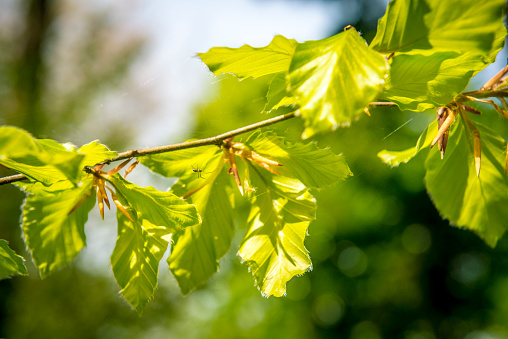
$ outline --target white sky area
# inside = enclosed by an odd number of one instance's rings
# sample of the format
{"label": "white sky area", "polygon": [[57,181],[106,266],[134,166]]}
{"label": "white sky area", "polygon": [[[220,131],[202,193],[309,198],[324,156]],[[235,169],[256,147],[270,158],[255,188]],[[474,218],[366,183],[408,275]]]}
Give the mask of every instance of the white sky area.
{"label": "white sky area", "polygon": [[[132,119],[134,132],[130,147],[143,148],[184,141],[193,122],[193,105],[212,93],[217,81],[195,55],[216,46],[238,47],[246,43],[255,47],[268,45],[274,35],[280,34],[300,42],[328,37],[340,24],[341,18],[355,17],[356,9],[325,1],[306,2],[290,1],[250,1],[246,0],[228,1],[162,1],[129,1],[112,0],[106,2],[96,1],[92,3],[107,10],[116,9],[114,17],[127,32],[134,31],[148,40],[144,52],[131,69],[134,87],[125,92],[114,92],[98,100],[92,108],[92,115],[124,114],[122,108],[129,104],[129,97],[135,95],[134,91],[149,92],[156,111],[146,112],[135,112],[134,116],[126,114],[125,119]],[[107,268],[116,239],[115,214],[114,209],[106,212],[105,222],[101,222],[96,211],[89,214],[90,219],[86,226],[87,246],[77,258],[82,267],[96,273],[113,274]],[[148,178],[139,171],[134,171],[129,179],[141,186],[153,185],[160,189],[152,180],[156,178]],[[91,131],[97,130],[96,120],[92,119],[83,129]],[[344,26],[351,22],[345,21]]]}

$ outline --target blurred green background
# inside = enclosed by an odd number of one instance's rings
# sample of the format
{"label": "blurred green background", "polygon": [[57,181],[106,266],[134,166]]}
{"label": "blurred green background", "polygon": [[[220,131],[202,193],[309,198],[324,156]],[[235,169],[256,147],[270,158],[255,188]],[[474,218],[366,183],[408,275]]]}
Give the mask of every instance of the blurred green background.
{"label": "blurred green background", "polygon": [[[183,298],[164,261],[160,267],[159,287],[141,318],[121,297],[108,262],[115,240],[116,227],[112,213],[102,223],[95,212],[86,227],[88,246],[70,266],[41,281],[31,265],[29,277],[17,277],[0,281],[0,338],[409,338],[508,338],[508,243],[505,236],[493,250],[471,232],[451,227],[439,216],[424,188],[423,154],[399,168],[388,168],[375,156],[381,149],[403,149],[414,145],[421,131],[436,116],[433,112],[413,113],[384,108],[371,110],[371,117],[365,116],[351,126],[310,140],[345,156],[355,176],[336,186],[312,192],[318,202],[318,219],[310,225],[306,246],[313,262],[313,270],[290,281],[286,298],[262,297],[246,267],[235,254],[246,225],[240,222],[231,252],[221,260],[221,269],[206,285]],[[214,135],[276,115],[260,115],[270,77],[240,81],[228,76],[213,79],[197,61],[189,58],[215,45],[239,46],[243,43],[255,44],[256,36],[270,37],[256,46],[266,45],[274,34],[281,33],[296,39],[318,39],[339,32],[347,23],[355,26],[369,42],[374,37],[377,20],[384,12],[386,1],[263,1],[217,2],[212,7],[196,0],[180,6],[176,2],[92,1],[86,6],[68,0],[8,1],[0,2],[0,123],[22,127],[38,137],[83,144],[97,138],[115,150],[152,146]],[[14,186],[1,186],[0,191],[0,238],[9,240],[11,247],[28,259],[18,223],[23,196]],[[165,190],[169,183],[138,166],[131,180]],[[272,126],[277,132],[296,143],[302,131],[301,122],[295,119]],[[140,29],[150,19],[161,5],[175,26],[161,24],[149,31]],[[298,21],[308,15],[310,26],[292,36],[282,29],[285,20]],[[507,130],[495,114],[482,118],[508,138]],[[268,26],[272,29],[235,31],[241,21],[252,21],[252,27]],[[239,221],[244,219],[246,206],[238,205]],[[203,46],[189,42],[211,35]],[[158,50],[160,38],[167,45],[165,54]],[[231,34],[236,40],[222,40],[217,34]],[[472,88],[481,86],[482,78],[472,82]],[[496,72],[499,64],[491,68],[484,77]],[[0,168],[0,176],[9,175],[9,171]],[[504,49],[497,61],[507,59]],[[183,78],[179,67],[190,74]],[[332,18],[322,24],[324,15]]]}

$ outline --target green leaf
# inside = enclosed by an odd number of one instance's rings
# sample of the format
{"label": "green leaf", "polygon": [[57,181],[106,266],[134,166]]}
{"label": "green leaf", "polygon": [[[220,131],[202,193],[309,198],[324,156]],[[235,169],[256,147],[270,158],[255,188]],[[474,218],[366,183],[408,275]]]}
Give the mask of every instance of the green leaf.
{"label": "green leaf", "polygon": [[153,295],[157,282],[158,264],[167,248],[170,239],[170,235],[183,230],[184,228],[196,225],[201,221],[195,206],[189,204],[171,192],[162,192],[150,187],[140,187],[128,181],[116,174],[108,179],[116,189],[123,206],[128,207],[127,211],[134,221],[130,221],[119,211],[117,212],[118,224],[118,234],[117,243],[112,258],[112,264],[115,277],[122,288],[123,295],[141,315],[149,300]]}
{"label": "green leaf", "polygon": [[69,182],[58,183],[49,188],[45,188],[40,184],[34,184],[26,186],[33,194],[29,194],[25,201],[23,209],[23,219],[22,226],[26,243],[38,268],[42,278],[70,262],[86,244],[84,229],[88,214],[96,203],[92,196],[87,199],[73,212],[69,213],[72,209],[81,199],[92,191],[92,179],[88,178],[77,188],[68,188]]}
{"label": "green leaf", "polygon": [[486,1],[470,0],[451,1],[433,0],[395,0],[390,2],[385,15],[379,20],[377,33],[371,44],[372,48],[382,53],[403,52],[415,49],[428,49],[433,48],[463,53],[469,52],[486,56],[499,47],[499,33],[503,24],[503,14],[504,0],[490,0]]}
{"label": "green leaf", "polygon": [[341,155],[335,155],[330,149],[319,149],[314,143],[304,144],[299,143],[295,144],[290,143],[270,132],[264,133],[257,131],[250,135],[248,139],[245,143],[250,149],[267,158],[274,160],[283,165],[272,167],[284,176],[299,179],[307,188],[321,188],[336,183],[345,179],[352,174],[343,156]]}
{"label": "green leaf", "polygon": [[340,125],[347,125],[355,118],[362,113],[364,109],[377,95],[382,90],[389,68],[383,56],[369,48],[354,28],[325,39],[316,41],[309,41],[298,45],[292,60],[289,71],[290,91],[290,96],[298,98],[301,114],[305,121],[306,127],[302,137],[307,138],[318,132],[334,128]]}
{"label": "green leaf", "polygon": [[[202,224],[187,228],[178,236],[168,259],[168,265],[174,275],[183,294],[187,294],[192,290],[206,282],[219,268],[219,260],[229,251],[234,234],[233,208],[231,201],[230,179],[222,169],[217,175],[216,179],[212,181],[205,187],[191,196],[192,202],[196,204],[203,219]],[[219,159],[222,165],[223,161]],[[207,203],[199,203],[202,201]]]}
{"label": "green leaf", "polygon": [[498,29],[496,33],[493,45],[486,59],[485,60],[486,63],[493,63],[496,59],[498,53],[504,46],[507,33],[507,28],[506,28],[503,23],[502,25],[498,25]]}
{"label": "green leaf", "polygon": [[77,183],[84,174],[82,170],[82,162],[85,156],[81,154],[77,154],[74,146],[70,144],[62,144],[50,139],[38,139],[37,141],[43,150],[50,154],[50,160],[52,165],[59,170],[73,183]]}
{"label": "green leaf", "polygon": [[508,216],[508,176],[504,174],[504,168],[506,153],[506,143],[501,137],[491,130],[479,124],[475,124],[480,131],[481,143],[481,173],[477,178],[473,154],[473,140],[461,117],[451,128],[445,156],[442,160],[437,149],[430,152],[425,164],[426,170],[425,182],[429,193],[436,207],[445,218],[449,219],[451,224],[460,227],[466,227],[474,231],[491,246],[495,246],[498,240],[506,232]]}
{"label": "green leaf", "polygon": [[25,131],[21,129],[15,127],[7,126],[0,126],[0,161],[8,157],[16,157],[23,156],[35,152],[40,151],[40,146],[32,136]]}
{"label": "green leaf", "polygon": [[483,62],[484,57],[478,54],[468,53],[461,54],[454,52],[436,52],[429,55],[413,54],[403,54],[395,56],[391,65],[390,76],[383,92],[379,95],[379,99],[395,102],[401,110],[421,111],[445,105],[452,101],[456,96],[466,88],[471,77],[478,71],[482,69],[487,65]]}
{"label": "green leaf", "polygon": [[[222,152],[218,147],[203,147],[150,156],[142,158],[141,162],[155,172],[168,177],[178,176],[180,181],[171,188],[175,193],[182,196],[189,192],[196,191],[188,198],[196,206],[203,220],[201,224],[187,228],[181,233],[175,235],[175,242],[168,260],[169,267],[176,279],[183,294],[187,294],[194,289],[208,280],[219,268],[219,260],[229,251],[234,233],[231,180],[225,171]],[[192,168],[203,170],[200,177]]]}
{"label": "green leaf", "polygon": [[288,75],[285,73],[281,73],[276,75],[272,81],[271,81],[267,95],[267,101],[263,110],[265,112],[270,112],[284,106],[295,106],[297,103],[297,99],[293,97],[289,96],[288,90],[288,85],[286,77]]}
{"label": "green leaf", "polygon": [[249,175],[252,187],[256,187],[256,193],[252,200],[252,208],[248,220],[248,230],[240,246],[239,255],[248,265],[255,278],[258,287],[265,296],[273,295],[279,297],[286,294],[286,283],[293,277],[304,273],[311,268],[311,261],[304,245],[304,240],[310,222],[315,218],[316,204],[314,199],[303,184],[297,180],[275,175],[267,171],[250,166]]}
{"label": "green leaf", "polygon": [[[189,181],[186,179],[199,179],[197,173],[192,170],[195,169],[200,169],[205,171],[205,173],[210,171],[208,163],[212,158],[218,154],[222,154],[222,151],[217,146],[205,146],[203,147],[192,148],[171,152],[145,156],[139,158],[140,163],[147,167],[152,171],[166,177],[179,177],[180,180]],[[194,181],[198,184],[202,179]]]}
{"label": "green leaf", "polygon": [[110,151],[106,146],[96,141],[93,141],[89,143],[82,146],[78,149],[78,152],[85,154],[85,158],[83,162],[82,166],[92,166],[107,159],[112,159],[118,155],[115,151]]}
{"label": "green leaf", "polygon": [[52,140],[36,140],[29,133],[17,128],[4,126],[0,128],[0,164],[26,175],[29,179],[41,182],[47,186],[62,180],[70,180],[75,183],[79,180],[83,155],[76,153],[73,147],[62,145]]}
{"label": "green leaf", "polygon": [[0,239],[0,280],[10,276],[17,274],[24,275],[28,275],[28,272],[24,263],[23,257],[17,255],[13,250],[9,248],[7,240]]}
{"label": "green leaf", "polygon": [[420,136],[415,146],[405,150],[401,151],[395,151],[383,150],[378,153],[378,157],[384,162],[392,167],[396,167],[402,163],[406,163],[416,156],[423,148],[429,147],[437,133],[438,129],[438,125],[435,119],[423,132]]}
{"label": "green leaf", "polygon": [[117,210],[118,230],[118,234],[116,244],[111,257],[111,263],[113,272],[116,280],[122,289],[122,294],[129,303],[141,314],[154,293],[157,284],[159,263],[168,247],[168,244],[171,239],[171,230],[164,226],[157,226],[153,224],[146,219],[140,219],[137,214],[133,210],[129,208],[126,201],[122,201],[134,221],[130,221],[121,211]]}
{"label": "green leaf", "polygon": [[277,34],[273,39],[269,45],[265,47],[256,48],[246,45],[239,48],[214,47],[205,53],[197,53],[201,59],[215,75],[223,73],[232,73],[241,79],[252,77],[257,78],[265,75],[283,72],[287,72],[291,59],[293,53],[297,44],[295,40],[289,39]]}
{"label": "green leaf", "polygon": [[195,206],[189,204],[184,201],[171,192],[165,192],[159,191],[152,187],[140,187],[126,180],[116,173],[115,175],[109,178],[116,190],[118,194],[122,196],[137,213],[139,219],[144,219],[157,226],[165,226],[172,234],[186,227],[198,224],[200,219]]}

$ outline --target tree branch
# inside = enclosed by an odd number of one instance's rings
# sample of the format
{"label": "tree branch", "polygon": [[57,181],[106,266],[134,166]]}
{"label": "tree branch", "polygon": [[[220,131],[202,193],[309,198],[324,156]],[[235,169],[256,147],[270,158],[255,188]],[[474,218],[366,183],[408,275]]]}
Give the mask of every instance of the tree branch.
{"label": "tree branch", "polygon": [[[209,145],[221,145],[222,141],[240,134],[246,133],[259,128],[264,127],[296,117],[297,115],[296,111],[295,111],[243,127],[212,137],[193,141],[158,147],[139,150],[134,149],[125,152],[119,153],[117,157],[111,159],[107,159],[97,164],[109,164],[113,162],[130,158],[162,153]],[[26,175],[21,174],[0,178],[0,185],[8,184],[26,179]]]}
{"label": "tree branch", "polygon": [[0,178],[0,185],[8,184],[26,179],[26,177],[22,174],[16,174],[18,175],[14,175]]}
{"label": "tree branch", "polygon": [[[107,159],[97,164],[109,164],[113,162],[130,158],[175,151],[185,149],[210,145],[216,145],[220,146],[223,140],[263,127],[287,120],[298,116],[297,111],[295,111],[256,123],[233,130],[213,137],[192,141],[158,147],[150,148],[139,150],[135,149],[119,153],[116,158]],[[491,97],[508,97],[508,92],[503,90],[498,91],[480,90],[465,92],[458,95],[466,95],[478,98]],[[0,178],[0,185],[8,184],[26,179],[23,174],[14,175]],[[381,107],[398,107],[394,102],[371,102],[368,106]]]}

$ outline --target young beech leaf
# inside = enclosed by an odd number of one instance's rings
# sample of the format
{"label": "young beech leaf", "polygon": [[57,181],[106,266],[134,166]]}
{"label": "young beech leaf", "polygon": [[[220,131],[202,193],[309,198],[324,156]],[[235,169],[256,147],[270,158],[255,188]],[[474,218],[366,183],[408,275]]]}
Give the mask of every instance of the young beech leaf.
{"label": "young beech leaf", "polygon": [[214,47],[205,53],[197,53],[200,58],[215,75],[223,73],[231,73],[241,79],[250,77],[257,78],[265,75],[283,72],[287,72],[291,59],[293,53],[297,44],[295,40],[289,39],[277,34],[273,39],[269,45],[265,47],[256,48],[246,45],[239,48]]}
{"label": "young beech leaf", "polygon": [[451,128],[445,155],[443,160],[437,148],[430,151],[425,165],[426,171],[425,180],[427,189],[437,209],[454,225],[471,229],[491,246],[495,246],[499,238],[503,235],[507,228],[508,212],[508,177],[504,172],[504,167],[506,155],[506,142],[496,133],[480,124],[475,123],[480,132],[481,144],[481,174],[477,176],[474,158],[474,142],[470,132],[465,126],[462,118],[458,118]]}
{"label": "young beech leaf", "polygon": [[41,148],[50,155],[49,157],[53,166],[61,171],[71,182],[75,183],[79,182],[80,178],[84,175],[82,162],[83,162],[85,155],[77,153],[75,147],[69,143],[62,144],[50,139],[38,139],[37,141]]}
{"label": "young beech leaf", "polygon": [[[174,275],[183,294],[187,294],[192,290],[204,283],[219,270],[219,260],[229,251],[234,234],[233,207],[231,201],[232,192],[230,179],[221,165],[220,171],[216,173],[216,178],[203,188],[192,195],[190,199],[197,207],[204,221],[199,225],[186,228],[184,232],[178,235],[168,260],[169,267]],[[219,159],[222,165],[223,159]]]}
{"label": "young beech leaf", "polygon": [[133,209],[128,207],[128,203],[125,199],[121,199],[122,205],[127,206],[127,210],[133,221],[129,220],[121,211],[117,210],[118,230],[118,234],[116,244],[111,257],[111,263],[113,272],[116,280],[122,289],[122,294],[127,301],[141,314],[152,297],[157,286],[158,270],[159,263],[167,249],[171,237],[172,229],[165,226],[156,226],[146,219],[139,218],[137,213]]}
{"label": "young beech leaf", "polygon": [[80,172],[82,167],[83,155],[76,153],[73,147],[66,147],[52,140],[38,140],[34,138],[26,132],[17,128],[4,126],[0,128],[0,164],[19,172],[25,175],[33,181],[38,181],[47,186],[59,181],[66,180],[70,180],[74,183],[79,182]]}
{"label": "young beech leaf", "polygon": [[270,132],[264,132],[256,131],[250,135],[245,144],[250,149],[283,165],[276,168],[281,175],[300,180],[307,188],[321,188],[338,182],[344,180],[352,174],[343,156],[334,154],[330,149],[319,149],[314,143],[304,144],[299,143],[295,144],[290,143]]}
{"label": "young beech leaf", "polygon": [[416,156],[423,148],[429,147],[438,130],[438,125],[435,119],[423,132],[420,136],[415,146],[403,151],[394,151],[384,150],[380,151],[377,155],[384,162],[392,167],[396,167],[402,163],[406,163]]}
{"label": "young beech leaf", "polygon": [[290,96],[297,97],[302,117],[304,118],[306,127],[302,137],[307,138],[318,132],[334,128],[340,125],[347,125],[356,117],[364,112],[364,108],[373,100],[382,89],[389,67],[384,57],[379,53],[369,48],[364,40],[355,29],[351,28],[334,36],[319,41],[309,41],[298,45],[293,56],[289,70]]}
{"label": "young beech leaf", "polygon": [[[147,167],[152,171],[166,177],[176,177],[180,178],[180,183],[183,179],[186,182],[190,182],[196,179],[200,179],[195,181],[196,184],[203,183],[204,179],[197,178],[197,173],[193,172],[193,168],[203,170],[202,177],[206,178],[208,174],[206,173],[213,171],[213,169],[208,163],[215,155],[223,153],[217,146],[203,146],[205,147],[200,147],[181,150],[175,152],[171,152],[145,156],[139,158],[141,164]],[[187,189],[187,185],[183,189]]]}
{"label": "young beech leaf", "polygon": [[248,230],[240,246],[239,255],[248,265],[256,281],[258,287],[264,295],[284,296],[286,292],[286,283],[293,277],[304,273],[311,268],[311,261],[304,244],[304,239],[310,222],[315,218],[316,204],[314,199],[303,184],[298,180],[276,175],[265,170],[249,165],[249,172],[250,186],[256,189],[251,201],[252,207],[248,219]]}
{"label": "young beech leaf", "polygon": [[284,73],[280,73],[275,76],[271,82],[267,94],[267,101],[263,110],[266,112],[270,112],[284,106],[295,106],[297,103],[297,99],[293,97],[289,96],[288,89],[288,82],[286,78],[288,74]]}
{"label": "young beech leaf", "polygon": [[78,152],[84,154],[85,158],[83,161],[82,166],[93,166],[98,163],[104,160],[113,158],[118,155],[115,151],[110,151],[106,146],[96,141],[93,141],[89,143],[82,146],[78,149]]}
{"label": "young beech leaf", "polygon": [[471,77],[478,71],[488,65],[483,61],[484,55],[467,52],[462,54],[455,52],[445,51],[428,54],[398,54],[392,58],[390,73],[385,88],[378,97],[383,100],[395,102],[401,110],[421,111],[445,105],[452,101],[456,96],[466,88]]}
{"label": "young beech leaf", "polygon": [[492,54],[496,54],[502,44],[500,36],[507,33],[503,23],[503,8],[505,4],[504,0],[490,0],[486,1],[470,0],[453,0],[449,1],[435,0],[394,0],[389,3],[386,13],[379,21],[376,35],[371,44],[372,48],[382,53],[403,52],[415,49],[437,49],[462,53],[468,52],[489,56],[489,62],[493,62]]}
{"label": "young beech leaf", "polygon": [[145,219],[155,226],[162,226],[168,229],[170,233],[174,233],[186,227],[195,225],[199,223],[200,219],[195,206],[189,204],[171,192],[165,192],[159,191],[151,187],[140,187],[122,178],[118,173],[109,178],[116,190],[118,195],[122,196],[125,201],[136,211],[138,219]]}
{"label": "young beech leaf", "polygon": [[23,257],[17,255],[13,250],[9,248],[7,240],[0,239],[0,280],[10,276],[18,274],[23,275],[28,275],[28,272],[24,263]]}
{"label": "young beech leaf", "polygon": [[[195,204],[203,220],[201,224],[187,228],[174,236],[175,243],[172,247],[171,254],[168,259],[169,267],[176,279],[183,294],[186,294],[208,280],[219,268],[218,261],[229,251],[234,234],[234,230],[231,180],[225,168],[221,150],[215,146],[211,146],[143,157],[141,162],[155,172],[168,177],[178,176],[179,180],[171,189],[181,197],[193,192],[187,199]],[[203,170],[201,178],[192,168],[198,168]]]}
{"label": "young beech leaf", "polygon": [[18,185],[29,193],[23,207],[23,213],[22,226],[26,243],[38,268],[42,278],[70,262],[86,244],[84,228],[88,215],[95,203],[94,194],[85,200],[77,209],[70,213],[73,208],[92,188],[92,178],[86,178],[79,187],[74,187],[67,181],[56,183],[47,188],[38,183]]}

